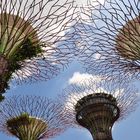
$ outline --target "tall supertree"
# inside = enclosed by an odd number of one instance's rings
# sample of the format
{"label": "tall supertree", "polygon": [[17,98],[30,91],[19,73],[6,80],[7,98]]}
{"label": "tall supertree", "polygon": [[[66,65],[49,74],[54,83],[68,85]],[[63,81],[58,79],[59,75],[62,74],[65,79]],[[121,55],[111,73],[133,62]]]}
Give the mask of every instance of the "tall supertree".
{"label": "tall supertree", "polygon": [[112,140],[112,130],[113,124],[127,117],[127,115],[134,110],[139,99],[138,99],[136,91],[134,88],[130,88],[125,82],[122,82],[108,81],[104,79],[98,81],[98,75],[95,79],[95,77],[91,77],[90,79],[86,79],[76,84],[69,85],[64,91],[62,95],[60,95],[64,103],[68,116],[67,116],[72,125],[79,125],[89,130],[94,140]]}
{"label": "tall supertree", "polygon": [[74,53],[74,50],[71,45],[66,42],[64,43],[65,39],[65,35],[73,22],[73,16],[75,15],[74,0],[65,0],[63,1],[57,0],[2,0],[0,2],[0,93],[4,93],[8,87],[8,83],[10,79],[15,79],[16,83],[21,83],[22,81],[27,82],[34,82],[40,80],[48,80],[53,76],[58,74],[61,68],[66,67],[69,61],[69,57],[70,59]]}
{"label": "tall supertree", "polygon": [[14,96],[7,98],[1,103],[0,108],[1,112],[0,113],[0,131],[1,131],[9,135],[15,136],[16,137],[21,140],[38,140],[46,138],[47,139],[51,137],[53,137],[59,134],[65,130],[67,126],[66,125],[67,122],[65,116],[64,111],[61,105],[47,98],[38,96],[18,96],[14,95]]}
{"label": "tall supertree", "polygon": [[85,46],[86,50],[82,56],[81,56],[84,61],[86,67],[88,72],[93,73],[105,73],[109,75],[113,73],[114,76],[118,76],[118,74],[124,75],[128,77],[135,78],[139,78],[140,74],[140,19],[140,15],[139,10],[140,4],[139,0],[105,0],[102,4],[98,1],[100,0],[96,0],[93,2],[88,1],[88,6],[87,10],[82,11],[89,19],[86,23],[86,19],[82,19],[77,28],[77,32],[82,36],[83,40],[80,46]]}

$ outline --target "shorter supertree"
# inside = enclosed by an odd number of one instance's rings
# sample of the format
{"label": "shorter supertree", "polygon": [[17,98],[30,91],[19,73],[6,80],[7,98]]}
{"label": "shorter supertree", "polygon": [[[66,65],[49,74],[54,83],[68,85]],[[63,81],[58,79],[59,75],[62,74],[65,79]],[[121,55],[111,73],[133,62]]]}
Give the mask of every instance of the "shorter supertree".
{"label": "shorter supertree", "polygon": [[120,83],[113,81],[102,80],[97,82],[97,78],[94,77],[89,79],[82,82],[82,84],[79,83],[70,85],[69,87],[65,89],[63,94],[61,95],[64,101],[64,105],[70,117],[68,117],[69,121],[73,124],[79,125],[89,130],[94,140],[112,140],[112,130],[113,124],[117,121],[124,119],[130,112],[134,111],[136,104],[138,100],[137,96],[136,91],[133,87],[132,89],[124,82]]}
{"label": "shorter supertree", "polygon": [[66,129],[66,120],[64,116],[64,113],[60,104],[56,103],[53,101],[44,97],[34,96],[13,96],[13,97],[5,99],[1,104],[0,108],[1,112],[0,113],[0,131],[6,132],[8,135],[12,135],[16,137],[21,140],[38,140],[46,138],[47,139],[51,137],[61,133],[62,132]]}

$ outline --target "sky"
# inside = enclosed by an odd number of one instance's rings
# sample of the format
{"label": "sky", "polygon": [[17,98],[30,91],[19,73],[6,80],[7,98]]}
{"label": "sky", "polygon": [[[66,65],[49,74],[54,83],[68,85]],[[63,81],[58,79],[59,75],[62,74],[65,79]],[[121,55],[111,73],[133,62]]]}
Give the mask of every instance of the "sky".
{"label": "sky", "polygon": [[[65,88],[68,84],[69,80],[72,78],[75,73],[85,73],[83,68],[82,67],[81,63],[80,65],[76,60],[72,63],[71,63],[69,67],[63,71],[59,75],[52,79],[48,81],[44,82],[39,82],[32,84],[29,85],[25,84],[19,85],[15,85],[11,84],[10,88],[11,89],[7,91],[6,96],[7,97],[13,95],[11,94],[24,95],[29,95],[29,94],[33,95],[37,95],[54,98],[58,96],[57,95],[61,93],[64,87]],[[140,135],[139,131],[140,129],[139,121],[140,115],[140,107],[139,105],[135,112],[131,113],[126,119],[120,122],[115,124],[112,131],[113,139],[116,140],[138,140]],[[92,140],[92,138],[90,134],[86,129],[82,128],[71,128],[67,130],[62,134],[61,135],[51,139],[56,140],[79,140],[77,139],[84,140]],[[3,140],[17,140],[17,138],[8,136],[5,135],[7,134],[0,133],[0,139]],[[138,88],[139,85],[139,81],[136,82]],[[77,79],[80,78],[82,77],[77,77]],[[77,1],[78,2],[81,0]]]}

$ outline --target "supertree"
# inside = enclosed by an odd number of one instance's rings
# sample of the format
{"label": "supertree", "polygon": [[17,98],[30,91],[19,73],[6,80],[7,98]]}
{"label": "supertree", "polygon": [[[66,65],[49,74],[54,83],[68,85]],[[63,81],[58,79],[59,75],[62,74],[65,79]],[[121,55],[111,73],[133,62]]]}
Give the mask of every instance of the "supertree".
{"label": "supertree", "polygon": [[103,78],[102,80],[98,81],[98,76],[96,77],[91,77],[90,79],[86,79],[76,84],[72,84],[67,87],[60,96],[66,109],[67,114],[69,114],[67,117],[73,126],[75,125],[79,125],[89,130],[94,140],[112,140],[112,130],[113,124],[127,117],[127,115],[134,110],[138,101],[137,93],[135,89],[130,87],[126,82],[117,82],[109,80],[110,81],[108,81]]}
{"label": "supertree", "polygon": [[59,134],[65,130],[67,126],[66,124],[66,120],[63,108],[62,107],[59,103],[57,103],[50,99],[44,97],[36,96],[31,96],[33,95],[28,96],[24,95],[25,96],[18,96],[14,95],[14,96],[7,98],[1,103],[0,108],[1,112],[0,113],[0,131],[1,131],[9,135],[15,136],[16,137],[21,140],[38,140],[46,138],[47,139],[51,137],[53,137]]}
{"label": "supertree", "polygon": [[75,5],[73,0],[66,0],[62,1],[58,0],[1,0],[0,3],[0,93],[4,93],[8,87],[8,83],[10,79],[14,79],[18,84],[22,82],[34,82],[40,80],[47,80],[59,73],[60,69],[66,67],[70,59],[74,53],[74,49],[71,49],[71,45],[66,42],[64,44],[65,35],[73,22],[73,16],[76,15],[74,5]]}
{"label": "supertree", "polygon": [[81,57],[84,61],[84,65],[87,69],[87,72],[100,74],[104,72],[108,75],[113,74],[114,76],[118,76],[118,74],[133,78],[139,78],[140,68],[140,27],[140,19],[139,10],[140,4],[139,0],[132,0],[134,1],[126,0],[105,0],[104,3],[99,2],[99,0],[96,0],[93,2],[88,1],[88,5],[87,10],[82,11],[89,19],[87,23],[85,19],[81,19],[81,21],[77,27],[78,33],[83,39],[82,44],[78,43],[82,46],[85,46],[86,50]]}

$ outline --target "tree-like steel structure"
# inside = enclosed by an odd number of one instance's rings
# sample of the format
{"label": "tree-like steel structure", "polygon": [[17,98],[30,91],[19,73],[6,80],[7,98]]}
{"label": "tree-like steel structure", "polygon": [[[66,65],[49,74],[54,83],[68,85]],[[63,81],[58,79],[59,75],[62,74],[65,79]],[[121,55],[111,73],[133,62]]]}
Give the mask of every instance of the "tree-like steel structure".
{"label": "tree-like steel structure", "polygon": [[82,84],[79,83],[70,85],[66,88],[61,96],[64,102],[64,106],[65,106],[69,121],[74,125],[79,125],[89,130],[94,140],[112,140],[112,128],[113,124],[117,121],[119,121],[127,117],[127,115],[134,110],[139,99],[137,97],[136,91],[134,88],[130,88],[125,82],[120,83],[113,81],[106,81],[105,79],[101,81],[95,81],[95,78],[90,78],[90,79],[82,81]]}
{"label": "tree-like steel structure", "polygon": [[38,140],[46,138],[47,139],[51,137],[53,137],[59,134],[65,130],[67,126],[66,123],[66,118],[64,112],[64,111],[61,105],[47,98],[38,96],[33,96],[29,95],[31,96],[14,96],[7,98],[1,103],[0,108],[1,112],[0,113],[0,131],[2,131],[7,134],[10,135],[14,136],[21,140]]}
{"label": "tree-like steel structure", "polygon": [[98,0],[94,0],[96,4],[89,2],[88,1],[89,7],[86,8],[89,10],[84,10],[82,11],[89,19],[87,23],[84,19],[80,21],[78,27],[77,25],[78,34],[80,34],[83,39],[81,46],[83,45],[86,49],[86,53],[81,56],[84,60],[85,66],[88,72],[93,73],[105,73],[109,75],[113,73],[114,76],[118,76],[118,74],[126,75],[128,77],[135,77],[139,78],[140,68],[140,19],[139,10],[140,4],[139,0],[132,0],[134,1],[126,0],[105,0],[104,4],[101,4]]}
{"label": "tree-like steel structure", "polygon": [[66,42],[64,44],[65,35],[70,27],[68,27],[72,24],[74,13],[75,15],[74,0],[62,0],[64,1],[56,0],[24,0],[26,1],[20,0],[1,0],[0,5],[0,93],[6,92],[5,89],[8,88],[8,83],[10,79],[14,78],[18,84],[22,82],[22,81],[27,82],[34,82],[40,80],[49,80],[52,76],[57,75],[60,71],[60,69],[66,67],[69,61],[69,57],[70,59],[74,53],[74,49],[70,51],[72,46]]}

